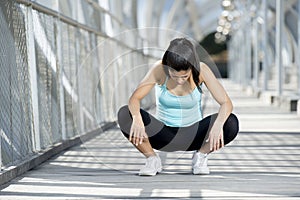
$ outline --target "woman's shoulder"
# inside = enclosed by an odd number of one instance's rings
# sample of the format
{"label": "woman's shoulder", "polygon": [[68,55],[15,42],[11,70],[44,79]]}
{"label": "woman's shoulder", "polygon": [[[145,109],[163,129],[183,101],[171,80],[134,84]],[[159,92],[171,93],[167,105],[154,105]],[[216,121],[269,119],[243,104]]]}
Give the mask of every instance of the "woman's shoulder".
{"label": "woman's shoulder", "polygon": [[155,78],[157,83],[159,84],[163,83],[164,79],[165,81],[166,76],[162,62],[162,60],[158,60],[158,61],[154,63],[150,70],[151,70],[152,73]]}
{"label": "woman's shoulder", "polygon": [[200,76],[199,78],[200,82],[205,82],[207,80],[211,80],[211,77],[215,77],[214,73],[213,72],[210,67],[206,64],[202,62],[200,62]]}
{"label": "woman's shoulder", "polygon": [[200,70],[207,70],[208,66],[203,62],[200,62]]}
{"label": "woman's shoulder", "polygon": [[151,69],[156,71],[163,70],[163,67],[162,60],[160,60],[156,61],[152,66]]}
{"label": "woman's shoulder", "polygon": [[204,62],[200,62],[200,69],[199,80],[200,84],[204,82],[204,74],[207,73],[207,69],[208,67]]}

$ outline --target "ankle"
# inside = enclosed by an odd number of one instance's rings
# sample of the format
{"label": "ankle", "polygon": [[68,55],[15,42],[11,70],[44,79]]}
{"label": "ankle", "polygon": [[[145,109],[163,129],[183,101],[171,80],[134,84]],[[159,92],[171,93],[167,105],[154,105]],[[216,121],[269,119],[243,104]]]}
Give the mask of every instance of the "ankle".
{"label": "ankle", "polygon": [[152,157],[156,157],[158,155],[154,152],[150,152],[152,153],[144,153],[144,156],[147,158]]}
{"label": "ankle", "polygon": [[205,150],[199,149],[201,150],[197,150],[196,152],[201,154],[204,155],[209,155],[207,154],[211,153]]}

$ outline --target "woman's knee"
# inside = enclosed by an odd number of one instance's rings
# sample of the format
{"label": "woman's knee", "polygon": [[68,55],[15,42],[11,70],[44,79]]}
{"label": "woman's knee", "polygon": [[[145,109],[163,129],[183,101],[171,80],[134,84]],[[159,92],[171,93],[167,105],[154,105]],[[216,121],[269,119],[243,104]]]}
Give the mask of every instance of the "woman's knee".
{"label": "woman's knee", "polygon": [[130,112],[128,106],[129,105],[126,105],[122,106],[119,110],[117,115],[118,119],[118,121],[123,120],[121,119],[126,119],[126,118],[130,117]]}
{"label": "woman's knee", "polygon": [[128,121],[126,120],[131,119],[130,111],[129,110],[128,105],[124,105],[126,106],[123,106],[119,109],[118,114],[118,121],[119,123],[124,121]]}
{"label": "woman's knee", "polygon": [[231,113],[227,120],[226,121],[224,127],[224,143],[227,144],[236,138],[237,135],[239,130],[239,121],[236,115],[232,113]]}
{"label": "woman's knee", "polygon": [[128,132],[128,129],[130,129],[130,125],[132,120],[131,117],[130,111],[129,110],[128,105],[124,105],[126,106],[122,106],[119,110],[117,115],[118,121],[119,127],[120,125],[121,130]]}

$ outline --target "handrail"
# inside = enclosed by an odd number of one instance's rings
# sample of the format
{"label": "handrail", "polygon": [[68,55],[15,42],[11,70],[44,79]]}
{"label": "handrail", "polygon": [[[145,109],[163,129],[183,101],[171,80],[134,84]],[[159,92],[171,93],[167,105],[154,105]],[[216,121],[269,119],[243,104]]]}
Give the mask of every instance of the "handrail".
{"label": "handrail", "polygon": [[[138,52],[146,56],[152,57],[152,55],[145,55],[143,51],[137,49],[129,46],[123,42],[112,37],[110,37],[106,34],[102,32],[83,24],[54,10],[44,6],[38,3],[30,1],[31,0],[16,0],[18,3],[23,4],[26,6],[30,6],[34,9],[45,14],[50,15],[57,18],[62,21],[75,27],[85,30],[89,32],[95,33],[97,35],[102,37],[107,38],[116,42],[122,46],[127,48],[135,52]],[[103,9],[103,11],[111,15],[112,16],[107,10]],[[117,19],[115,16],[114,19]],[[143,38],[140,39],[144,40]],[[101,8],[100,5],[99,8]]]}
{"label": "handrail", "polygon": [[54,10],[44,6],[38,3],[27,0],[15,0],[19,3],[23,4],[27,6],[31,6],[32,8],[45,14],[50,15],[59,19],[62,21],[74,26],[96,34],[103,37],[108,37],[107,35],[103,33],[88,26],[78,22],[77,21],[58,12]]}

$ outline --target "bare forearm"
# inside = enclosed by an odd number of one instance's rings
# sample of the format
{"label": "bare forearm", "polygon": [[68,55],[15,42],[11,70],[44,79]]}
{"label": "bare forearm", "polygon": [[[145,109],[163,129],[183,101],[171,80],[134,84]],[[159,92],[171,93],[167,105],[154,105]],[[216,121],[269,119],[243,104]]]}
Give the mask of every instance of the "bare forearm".
{"label": "bare forearm", "polygon": [[128,105],[130,112],[133,117],[136,116],[140,116],[140,100],[136,98],[132,97],[129,99],[129,103]]}
{"label": "bare forearm", "polygon": [[221,105],[218,113],[217,118],[214,123],[212,127],[209,135],[209,139],[210,151],[215,151],[224,146],[224,141],[223,132],[222,130],[225,122],[229,116],[232,111],[232,104],[230,100],[229,100],[219,104]]}
{"label": "bare forearm", "polygon": [[227,101],[222,104],[221,105],[219,109],[217,118],[215,122],[216,123],[222,125],[223,125],[231,113],[233,109],[233,106],[231,101],[229,101],[231,100]]}

